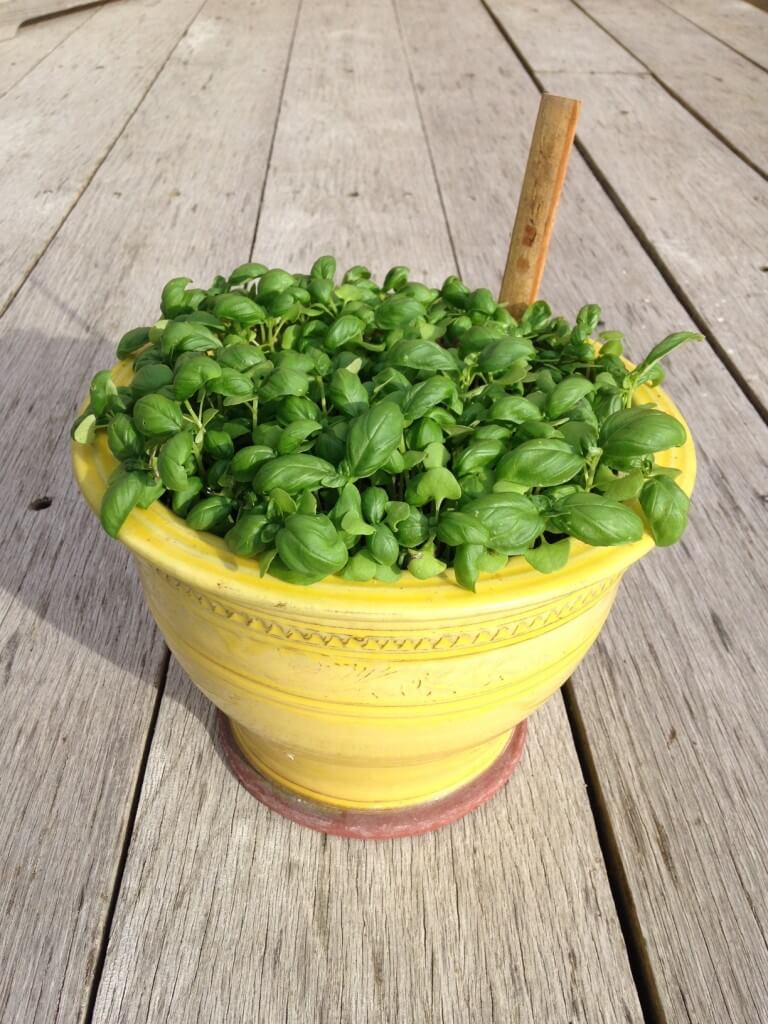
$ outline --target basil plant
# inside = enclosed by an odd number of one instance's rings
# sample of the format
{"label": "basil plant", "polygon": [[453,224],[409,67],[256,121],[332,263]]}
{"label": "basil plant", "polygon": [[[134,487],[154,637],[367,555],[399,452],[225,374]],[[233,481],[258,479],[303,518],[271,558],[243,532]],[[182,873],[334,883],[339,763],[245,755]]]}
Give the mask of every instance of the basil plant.
{"label": "basil plant", "polygon": [[393,267],[379,285],[364,266],[353,266],[337,284],[336,260],[323,255],[305,275],[248,262],[203,290],[184,277],[168,281],[161,294],[161,320],[123,335],[116,354],[134,365],[130,386],[116,386],[109,371],[98,372],[91,382],[89,405],[73,426],[74,441],[89,445],[101,431],[119,464],[102,499],[101,523],[114,538],[134,507],[162,501],[192,529],[220,536],[235,555],[258,560],[261,572],[295,584],[311,584],[334,574],[350,581],[396,581],[403,571],[425,580],[452,568],[459,585],[473,591],[481,573],[499,571],[511,556],[523,556],[538,572],[553,572],[568,562],[570,537],[595,546],[631,544],[648,528],[659,546],[674,543],[686,527],[689,501],[670,470],[655,464],[655,454],[685,442],[681,422],[649,404],[634,404],[636,388],[662,381],[661,359],[678,345],[702,336],[686,332],[671,334],[630,372],[622,359],[622,334],[596,333],[601,309],[586,304],[572,325],[538,300],[516,321],[485,287],[472,290],[453,275],[438,289],[410,279],[407,267]]}

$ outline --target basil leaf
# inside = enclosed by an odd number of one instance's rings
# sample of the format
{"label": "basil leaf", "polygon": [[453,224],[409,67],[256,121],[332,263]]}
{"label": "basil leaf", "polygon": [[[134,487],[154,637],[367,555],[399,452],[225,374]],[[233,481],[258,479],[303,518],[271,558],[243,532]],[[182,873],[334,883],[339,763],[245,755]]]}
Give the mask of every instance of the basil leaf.
{"label": "basil leaf", "polygon": [[372,533],[367,537],[366,544],[368,550],[375,561],[383,565],[393,565],[396,561],[399,554],[399,543],[391,528],[382,522],[375,526]]}
{"label": "basil leaf", "polygon": [[163,316],[170,319],[188,310],[188,304],[186,298],[186,286],[191,283],[191,279],[184,277],[180,277],[169,280],[162,290],[161,303],[161,309]]}
{"label": "basil leaf", "polygon": [[144,487],[141,477],[133,473],[122,473],[110,481],[103,497],[100,510],[100,521],[103,528],[111,537],[116,538],[122,526],[130,513],[137,504],[142,494]]}
{"label": "basil leaf", "polygon": [[350,425],[346,440],[346,458],[351,476],[357,478],[371,476],[386,463],[399,444],[404,426],[404,420],[400,408],[391,400],[383,400],[366,412],[354,419]]}
{"label": "basil leaf", "polygon": [[158,472],[165,488],[174,491],[183,491],[187,484],[188,475],[184,467],[192,452],[193,444],[192,435],[185,430],[176,434],[163,444],[158,455]]}
{"label": "basil leaf", "polygon": [[148,342],[149,334],[149,327],[139,327],[128,331],[121,338],[117,347],[117,358],[123,360],[141,348]]}
{"label": "basil leaf", "polygon": [[586,378],[578,376],[569,376],[560,381],[549,395],[547,405],[547,414],[552,419],[557,419],[573,408],[579,401],[594,390],[594,385]]}
{"label": "basil leaf", "polygon": [[221,495],[212,495],[201,500],[192,506],[186,518],[187,525],[193,529],[200,531],[213,531],[227,521],[232,507],[231,500]]}
{"label": "basil leaf", "polygon": [[590,545],[597,546],[610,546],[635,542],[641,539],[643,534],[643,524],[639,517],[626,506],[604,496],[593,493],[581,492],[567,496],[556,503],[554,510],[554,522],[558,529]]}
{"label": "basil leaf", "polygon": [[314,576],[321,574],[320,578],[338,572],[346,564],[348,556],[346,545],[328,517],[323,515],[310,516],[296,513],[288,518],[276,538],[276,545],[279,556],[284,565],[290,570]]}
{"label": "basil leaf", "polygon": [[139,433],[148,438],[159,439],[166,437],[182,429],[183,423],[181,411],[178,404],[165,397],[158,395],[148,395],[139,399],[135,404],[133,410],[133,422]]}
{"label": "basil leaf", "polygon": [[328,389],[328,394],[335,407],[347,415],[356,416],[365,411],[369,404],[369,398],[368,393],[357,375],[344,368],[340,368],[333,373]]}
{"label": "basil leaf", "polygon": [[567,537],[552,544],[542,538],[540,544],[536,547],[524,552],[525,559],[533,568],[542,573],[546,574],[554,572],[564,567],[567,563],[570,552],[570,541]]}
{"label": "basil leaf", "polygon": [[267,522],[266,516],[257,512],[243,512],[234,526],[229,529],[225,535],[225,541],[229,549],[235,554],[242,557],[253,557],[263,550],[264,545],[260,538],[263,528]]}
{"label": "basil leaf", "polygon": [[420,507],[433,501],[438,510],[445,499],[455,500],[461,497],[461,487],[453,474],[447,469],[443,467],[429,469],[410,480],[406,489],[406,503],[416,507]]}
{"label": "basil leaf", "polygon": [[585,460],[574,452],[572,448],[564,441],[556,438],[536,438],[524,442],[501,459],[496,470],[496,478],[529,486],[545,487],[558,485],[571,479],[585,467]]}
{"label": "basil leaf", "polygon": [[433,340],[404,338],[394,344],[387,354],[387,362],[393,367],[430,371],[457,371],[457,365],[455,357],[451,351],[443,348]]}
{"label": "basil leaf", "polygon": [[478,519],[488,530],[488,547],[495,551],[510,555],[523,553],[544,530],[544,521],[540,512],[535,503],[528,497],[514,493],[499,493],[478,497],[462,507],[462,511]]}
{"label": "basil leaf", "polygon": [[[213,309],[216,316],[248,326],[263,322],[267,315],[265,309],[242,292],[231,292],[217,296],[214,301]],[[263,281],[264,277],[259,278]]]}
{"label": "basil leaf", "polygon": [[258,470],[253,481],[253,489],[259,493],[269,492],[279,487],[289,494],[296,494],[305,490],[318,487],[326,476],[334,473],[334,467],[323,459],[307,454],[295,454],[276,457],[262,465]]}
{"label": "basil leaf", "polygon": [[481,522],[478,518],[466,512],[451,510],[441,514],[437,527],[437,539],[451,546],[456,547],[463,544],[486,546],[490,540],[490,533],[488,527]]}
{"label": "basil leaf", "polygon": [[464,543],[456,548],[453,566],[457,582],[465,589],[475,592],[485,549],[482,544],[474,543]]}
{"label": "basil leaf", "polygon": [[188,399],[204,386],[221,376],[222,369],[218,362],[207,356],[195,356],[186,359],[176,370],[173,379],[174,393],[177,400],[182,401]]}
{"label": "basil leaf", "polygon": [[688,523],[689,498],[681,488],[668,476],[655,476],[646,482],[640,493],[640,503],[649,525],[650,531],[657,546],[668,546],[680,539]]}
{"label": "basil leaf", "polygon": [[250,262],[239,265],[230,275],[228,281],[229,285],[240,285],[256,279],[264,275],[268,268],[262,264]]}
{"label": "basil leaf", "polygon": [[685,429],[678,420],[664,412],[643,406],[620,410],[610,415],[603,425],[600,434],[599,444],[603,451],[604,458],[609,462],[615,458],[625,458],[654,453],[683,445],[687,437]]}

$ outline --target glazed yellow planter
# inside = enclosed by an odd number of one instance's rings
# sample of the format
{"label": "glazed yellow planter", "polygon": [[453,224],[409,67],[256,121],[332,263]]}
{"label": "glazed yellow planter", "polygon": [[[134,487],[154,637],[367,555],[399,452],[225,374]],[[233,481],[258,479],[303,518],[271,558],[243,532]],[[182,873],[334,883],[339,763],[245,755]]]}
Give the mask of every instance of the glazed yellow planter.
{"label": "glazed yellow planter", "polygon": [[[502,572],[482,576],[476,595],[459,588],[449,571],[433,581],[419,581],[405,574],[398,583],[350,583],[334,577],[305,589],[260,574],[256,562],[231,555],[222,539],[192,531],[164,505],[156,503],[146,510],[134,510],[119,537],[133,551],[148,604],[171,650],[192,680],[228,718],[236,746],[256,773],[300,806],[336,808],[342,816],[443,803],[487,772],[509,748],[513,731],[568,678],[592,645],[606,619],[625,569],[655,546],[648,533],[636,544],[595,549],[573,540],[569,564],[552,575],[540,575],[518,556]],[[97,511],[115,463],[102,433],[94,446],[73,445],[74,473],[89,504]],[[695,449],[690,441],[661,455],[657,461],[680,470],[679,485],[690,494],[695,478]],[[637,398],[682,419],[674,405],[659,389],[641,389]],[[119,364],[113,375],[120,385],[130,382],[131,365]]]}

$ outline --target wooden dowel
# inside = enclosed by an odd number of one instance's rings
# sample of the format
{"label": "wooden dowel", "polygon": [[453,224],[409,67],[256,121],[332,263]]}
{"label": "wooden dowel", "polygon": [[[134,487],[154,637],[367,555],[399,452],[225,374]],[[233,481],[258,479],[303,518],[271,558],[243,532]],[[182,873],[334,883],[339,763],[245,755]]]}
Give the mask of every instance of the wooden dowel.
{"label": "wooden dowel", "polygon": [[506,303],[513,316],[519,317],[527,306],[536,299],[543,274],[558,203],[562,189],[581,105],[580,101],[545,93],[541,98],[513,229],[507,261],[500,292],[500,302]]}

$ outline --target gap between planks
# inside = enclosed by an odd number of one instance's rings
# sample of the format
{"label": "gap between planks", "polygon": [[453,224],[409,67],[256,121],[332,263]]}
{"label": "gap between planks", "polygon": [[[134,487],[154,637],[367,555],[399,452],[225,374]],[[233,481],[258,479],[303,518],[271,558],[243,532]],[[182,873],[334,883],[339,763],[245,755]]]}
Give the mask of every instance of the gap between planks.
{"label": "gap between planks", "polygon": [[618,35],[601,22],[598,16],[594,14],[578,0],[569,0],[577,9],[603,32],[618,46],[628,54],[643,67],[648,75],[678,104],[726,147],[762,178],[768,182],[768,172],[720,130],[714,124],[679,93],[627,44],[623,42]]}
{"label": "gap between planks", "polygon": [[[609,199],[653,263],[676,298],[737,383],[742,391],[764,422],[768,423],[768,407],[728,352],[715,333],[707,324],[688,294],[646,233],[592,156],[586,145],[581,141],[577,132],[574,145]],[[486,0],[478,1],[539,91],[543,93],[547,91],[539,75]],[[571,0],[572,5],[584,13],[575,0]]]}

